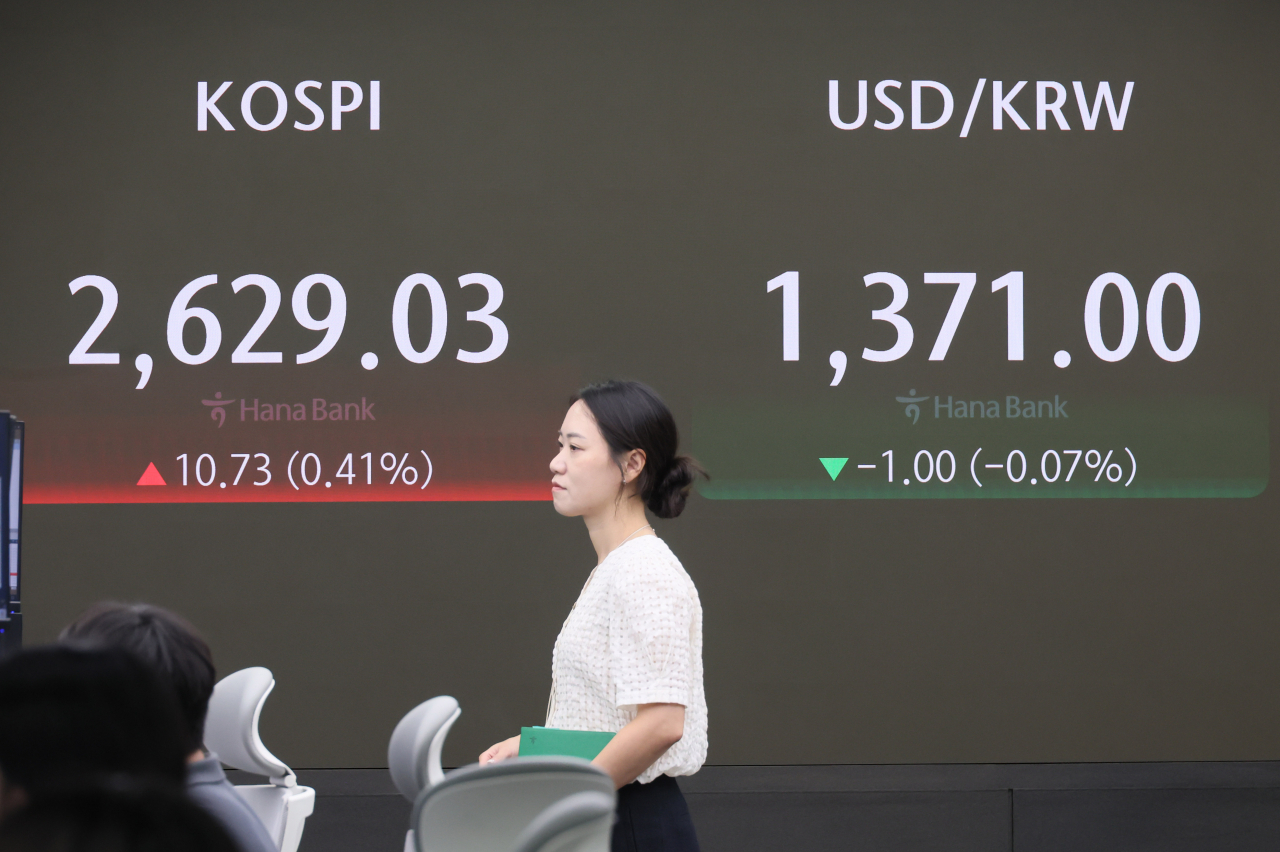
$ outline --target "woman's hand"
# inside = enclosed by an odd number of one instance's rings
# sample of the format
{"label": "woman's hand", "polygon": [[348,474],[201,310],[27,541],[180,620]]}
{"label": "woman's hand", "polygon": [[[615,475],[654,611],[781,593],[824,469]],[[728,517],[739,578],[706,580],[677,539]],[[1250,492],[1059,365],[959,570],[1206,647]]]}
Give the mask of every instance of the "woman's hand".
{"label": "woman's hand", "polygon": [[518,755],[520,740],[518,735],[495,744],[488,749],[479,756],[478,763],[482,765],[493,762],[499,762]]}

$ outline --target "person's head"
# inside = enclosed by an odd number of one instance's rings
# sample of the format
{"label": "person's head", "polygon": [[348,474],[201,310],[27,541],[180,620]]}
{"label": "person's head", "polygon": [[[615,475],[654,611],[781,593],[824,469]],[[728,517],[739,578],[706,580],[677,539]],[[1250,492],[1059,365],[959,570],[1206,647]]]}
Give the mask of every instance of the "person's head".
{"label": "person's head", "polygon": [[0,825],[0,848],[6,852],[174,852],[238,852],[235,843],[218,821],[178,790],[118,783],[110,786],[88,787],[52,795],[35,802]]}
{"label": "person's head", "polygon": [[171,687],[185,722],[185,744],[189,755],[202,748],[204,726],[208,704],[217,677],[209,646],[191,624],[173,612],[152,605],[104,602],[93,605],[62,631],[60,641],[82,645],[124,648],[153,668],[163,682]]}
{"label": "person's head", "polygon": [[562,424],[558,440],[561,448],[549,466],[553,474],[553,501],[557,511],[566,516],[589,515],[629,500],[638,500],[659,518],[674,518],[682,512],[695,476],[707,474],[693,459],[678,454],[678,435],[674,417],[659,396],[650,387],[638,382],[609,381],[584,387],[576,396]]}
{"label": "person's head", "polygon": [[125,778],[179,788],[184,781],[187,754],[181,718],[171,690],[164,686],[150,668],[123,649],[49,646],[19,652],[0,660],[0,806],[6,811],[61,789]]}

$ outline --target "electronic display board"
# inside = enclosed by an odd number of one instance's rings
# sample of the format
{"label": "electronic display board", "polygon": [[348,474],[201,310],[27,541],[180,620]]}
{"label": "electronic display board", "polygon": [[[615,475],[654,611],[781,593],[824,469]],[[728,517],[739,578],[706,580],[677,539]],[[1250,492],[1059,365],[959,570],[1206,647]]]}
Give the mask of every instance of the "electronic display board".
{"label": "electronic display board", "polygon": [[[959,669],[946,663],[955,628],[941,598],[994,590],[971,614],[1022,632],[1030,599],[1060,625],[1099,620],[1117,601],[1098,586],[1078,601],[1060,585],[1083,565],[1120,576],[1140,565],[1174,564],[1189,597],[1222,595],[1205,624],[1258,637],[1223,706],[1280,706],[1264,674],[1280,642],[1258,607],[1277,587],[1270,414],[1275,383],[1277,69],[1269,54],[1279,18],[1270,4],[947,3],[444,6],[375,2],[361,8],[291,3],[201,10],[69,3],[4,11],[6,192],[0,402],[27,422],[27,520],[50,533],[69,519],[132,529],[131,543],[176,523],[274,586],[314,581],[407,588],[403,601],[343,609],[348,635],[377,620],[413,631],[412,601],[432,588],[411,557],[375,575],[255,560],[285,539],[325,549],[360,502],[360,532],[411,555],[421,546],[392,518],[413,503],[437,553],[457,557],[504,526],[554,525],[547,467],[567,398],[582,383],[614,376],[648,381],[673,404],[687,449],[711,471],[687,517],[659,529],[685,547],[708,612],[708,695],[738,705],[776,679],[803,693],[818,722],[773,748],[747,744],[744,733],[777,707],[726,712],[715,762],[813,762],[833,740],[831,761],[1187,757],[1180,721],[1134,752],[1089,738],[1117,671],[1082,674],[1113,653],[1139,667],[1149,649],[1107,650],[1069,628],[1034,634],[1049,656],[1027,659],[969,633]],[[890,717],[939,690],[953,698],[912,717],[929,727],[953,705],[1016,704],[1056,675],[1096,701],[1060,739],[1029,724],[1010,745],[988,713],[943,744]],[[557,625],[583,576],[562,566],[565,598],[550,601],[516,701],[533,707]],[[1128,726],[1213,676],[1164,661],[1158,689],[1133,697]],[[845,618],[879,596],[911,609],[888,647]],[[568,557],[508,543],[487,583],[528,583],[516,565],[563,566]],[[887,695],[857,710],[862,723],[893,729],[875,742],[839,731],[840,705],[870,683]],[[510,697],[473,674],[439,687],[501,719]],[[1246,723],[1220,756],[1276,757],[1280,739],[1265,725]],[[358,762],[377,749],[321,746],[318,721],[296,740],[316,764]],[[1135,615],[1161,636],[1196,616],[1184,601]],[[952,680],[968,666],[1007,673],[989,699]],[[773,606],[776,649],[747,638]],[[65,544],[58,559],[104,558],[91,544]],[[40,548],[30,532],[27,581],[36,590]],[[1245,634],[1208,648],[1205,659],[1226,660]],[[230,633],[235,616],[210,608],[215,633]],[[170,603],[206,606],[178,582]],[[756,673],[737,657],[764,653],[773,662]],[[368,673],[393,680],[396,661],[384,659]],[[320,667],[299,651],[277,666]],[[32,592],[25,598],[29,633],[39,623]]]}

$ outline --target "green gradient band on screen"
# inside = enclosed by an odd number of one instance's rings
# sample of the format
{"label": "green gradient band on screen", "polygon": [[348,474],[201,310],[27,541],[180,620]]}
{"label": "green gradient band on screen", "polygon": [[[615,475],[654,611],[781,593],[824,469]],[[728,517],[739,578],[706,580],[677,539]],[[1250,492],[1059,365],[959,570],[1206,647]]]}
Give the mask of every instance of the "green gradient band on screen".
{"label": "green gradient band on screen", "polygon": [[[822,402],[812,400],[706,403],[693,411],[692,450],[714,477],[699,490],[710,499],[739,499],[1160,498],[1254,497],[1266,489],[1269,473],[1269,426],[1266,399],[1201,396],[1157,399],[1031,400],[1006,397],[977,399],[927,396],[905,403],[894,397]],[[889,482],[886,452],[892,452],[894,479]]]}

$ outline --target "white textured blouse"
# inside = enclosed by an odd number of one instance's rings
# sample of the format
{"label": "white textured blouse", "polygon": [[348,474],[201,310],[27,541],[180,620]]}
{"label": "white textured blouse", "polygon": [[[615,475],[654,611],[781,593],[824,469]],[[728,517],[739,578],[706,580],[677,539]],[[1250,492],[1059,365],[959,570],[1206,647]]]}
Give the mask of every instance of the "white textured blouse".
{"label": "white textured blouse", "polygon": [[546,725],[554,728],[617,732],[636,717],[638,704],[673,703],[686,707],[683,736],[636,779],[645,784],[663,774],[675,776],[694,774],[703,764],[707,750],[707,713],[703,682],[702,645],[702,610],[696,588],[679,561],[660,538],[649,534],[624,543],[606,556],[589,579],[564,624],[553,649],[553,684]]}

